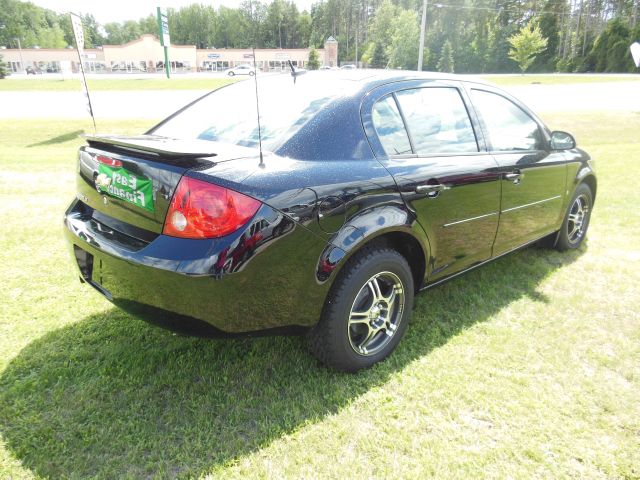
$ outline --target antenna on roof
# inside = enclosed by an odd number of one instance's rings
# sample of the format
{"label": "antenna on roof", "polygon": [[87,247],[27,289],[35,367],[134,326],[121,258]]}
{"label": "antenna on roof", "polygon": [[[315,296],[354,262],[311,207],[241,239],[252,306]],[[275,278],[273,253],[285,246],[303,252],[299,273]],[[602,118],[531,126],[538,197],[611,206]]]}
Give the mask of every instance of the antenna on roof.
{"label": "antenna on roof", "polygon": [[259,101],[258,92],[257,75],[258,71],[257,66],[255,51],[256,37],[256,24],[253,12],[252,2],[249,0],[249,5],[252,19],[254,24],[253,27],[253,45],[252,50],[254,75],[253,73],[255,89],[256,107],[258,129],[259,147],[259,159],[260,157],[259,167],[264,168],[264,164],[262,148],[261,127],[260,120]]}
{"label": "antenna on roof", "polygon": [[258,128],[259,146],[259,151],[260,161],[259,166],[264,167],[263,153],[262,150],[261,127],[260,121],[259,100],[258,94],[257,75],[257,71],[255,55],[255,47],[252,48],[253,52],[254,80],[256,99],[256,107]]}

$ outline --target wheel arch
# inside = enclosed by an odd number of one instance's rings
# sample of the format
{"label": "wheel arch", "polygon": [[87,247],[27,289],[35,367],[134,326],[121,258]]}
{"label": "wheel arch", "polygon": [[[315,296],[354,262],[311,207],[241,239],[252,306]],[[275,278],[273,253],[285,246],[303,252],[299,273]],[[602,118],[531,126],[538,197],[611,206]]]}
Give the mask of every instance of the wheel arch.
{"label": "wheel arch", "polygon": [[586,184],[590,189],[592,193],[592,203],[596,203],[595,202],[597,187],[597,181],[596,177],[592,173],[588,173],[588,174],[577,180],[576,188],[581,184]]}
{"label": "wheel arch", "polygon": [[593,161],[587,153],[579,149],[578,150],[578,155],[576,159],[580,164],[573,180],[573,186],[574,190],[571,192],[571,196],[579,186],[584,183],[591,189],[592,195],[592,202],[595,201],[597,189],[597,179],[595,174]]}
{"label": "wheel arch", "polygon": [[414,290],[417,292],[421,287],[425,277],[426,269],[426,255],[419,241],[409,233],[402,231],[391,231],[381,234],[371,239],[362,245],[359,250],[364,248],[379,247],[385,247],[394,249],[404,256],[412,272],[414,283]]}
{"label": "wheel arch", "polygon": [[[414,289],[416,293],[422,286],[426,277],[429,254],[429,246],[428,241],[421,227],[416,223],[408,225],[399,225],[378,230],[371,232],[367,235],[360,236],[357,241],[350,244],[348,248],[337,248],[334,243],[324,251],[318,265],[317,279],[322,282],[329,280],[333,285],[352,257],[362,251],[369,248],[385,247],[395,249],[406,259],[413,276],[414,284]],[[321,272],[323,266],[330,265],[331,272]]]}

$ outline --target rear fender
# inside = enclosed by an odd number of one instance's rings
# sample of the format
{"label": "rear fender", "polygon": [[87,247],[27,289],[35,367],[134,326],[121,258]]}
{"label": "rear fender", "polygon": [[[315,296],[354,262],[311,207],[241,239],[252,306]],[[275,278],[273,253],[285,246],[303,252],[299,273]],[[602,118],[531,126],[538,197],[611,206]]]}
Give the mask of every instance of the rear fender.
{"label": "rear fender", "polygon": [[419,245],[419,254],[424,262],[424,267],[420,269],[421,273],[416,279],[416,288],[425,281],[430,249],[428,240],[424,231],[416,220],[414,215],[406,209],[405,205],[387,205],[363,211],[350,219],[348,223],[335,234],[320,256],[316,273],[316,279],[319,283],[323,283],[331,279],[335,279],[351,257],[366,246],[394,237],[403,236],[407,239],[411,238],[413,244]]}

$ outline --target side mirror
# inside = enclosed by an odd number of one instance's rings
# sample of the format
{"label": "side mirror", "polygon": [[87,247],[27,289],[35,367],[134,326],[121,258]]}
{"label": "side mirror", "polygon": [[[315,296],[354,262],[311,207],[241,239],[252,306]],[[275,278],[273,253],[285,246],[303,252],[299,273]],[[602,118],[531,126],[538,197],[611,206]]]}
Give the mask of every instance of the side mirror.
{"label": "side mirror", "polygon": [[554,150],[568,150],[572,149],[576,147],[576,142],[573,136],[567,132],[559,131],[555,131],[551,133],[551,148]]}

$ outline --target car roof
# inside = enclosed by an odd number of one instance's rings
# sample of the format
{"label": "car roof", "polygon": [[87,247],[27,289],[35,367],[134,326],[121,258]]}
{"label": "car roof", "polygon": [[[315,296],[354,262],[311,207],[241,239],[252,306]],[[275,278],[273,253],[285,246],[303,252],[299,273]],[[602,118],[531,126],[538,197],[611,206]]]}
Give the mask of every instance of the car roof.
{"label": "car roof", "polygon": [[[362,125],[361,108],[363,100],[376,88],[402,81],[421,80],[475,81],[475,78],[443,73],[363,69],[335,70],[313,71],[292,78],[290,71],[265,73],[244,81],[235,82],[211,93],[169,118],[170,122],[179,122],[183,112],[193,108],[198,111],[213,107],[221,97],[227,102],[237,97],[235,104],[236,111],[249,112],[251,119],[259,102],[262,121],[278,117],[278,113],[288,109],[296,117],[288,120],[286,133],[280,131],[281,125],[276,122],[270,127],[263,122],[264,131],[272,131],[274,144],[267,147],[280,156],[303,160],[318,160],[325,159],[340,160],[366,158],[371,155]],[[257,90],[253,89],[257,81]],[[169,132],[170,137],[176,134]]]}
{"label": "car roof", "polygon": [[[343,86],[348,91],[361,93],[385,84],[408,80],[444,80],[477,83],[487,85],[492,85],[474,76],[435,72],[422,72],[398,70],[366,69],[340,69],[338,70],[327,70],[309,71],[303,75],[296,76],[296,84],[304,89],[311,87],[323,90],[328,89],[334,90]],[[261,75],[259,81],[275,86],[284,82],[292,82],[289,71]]]}

